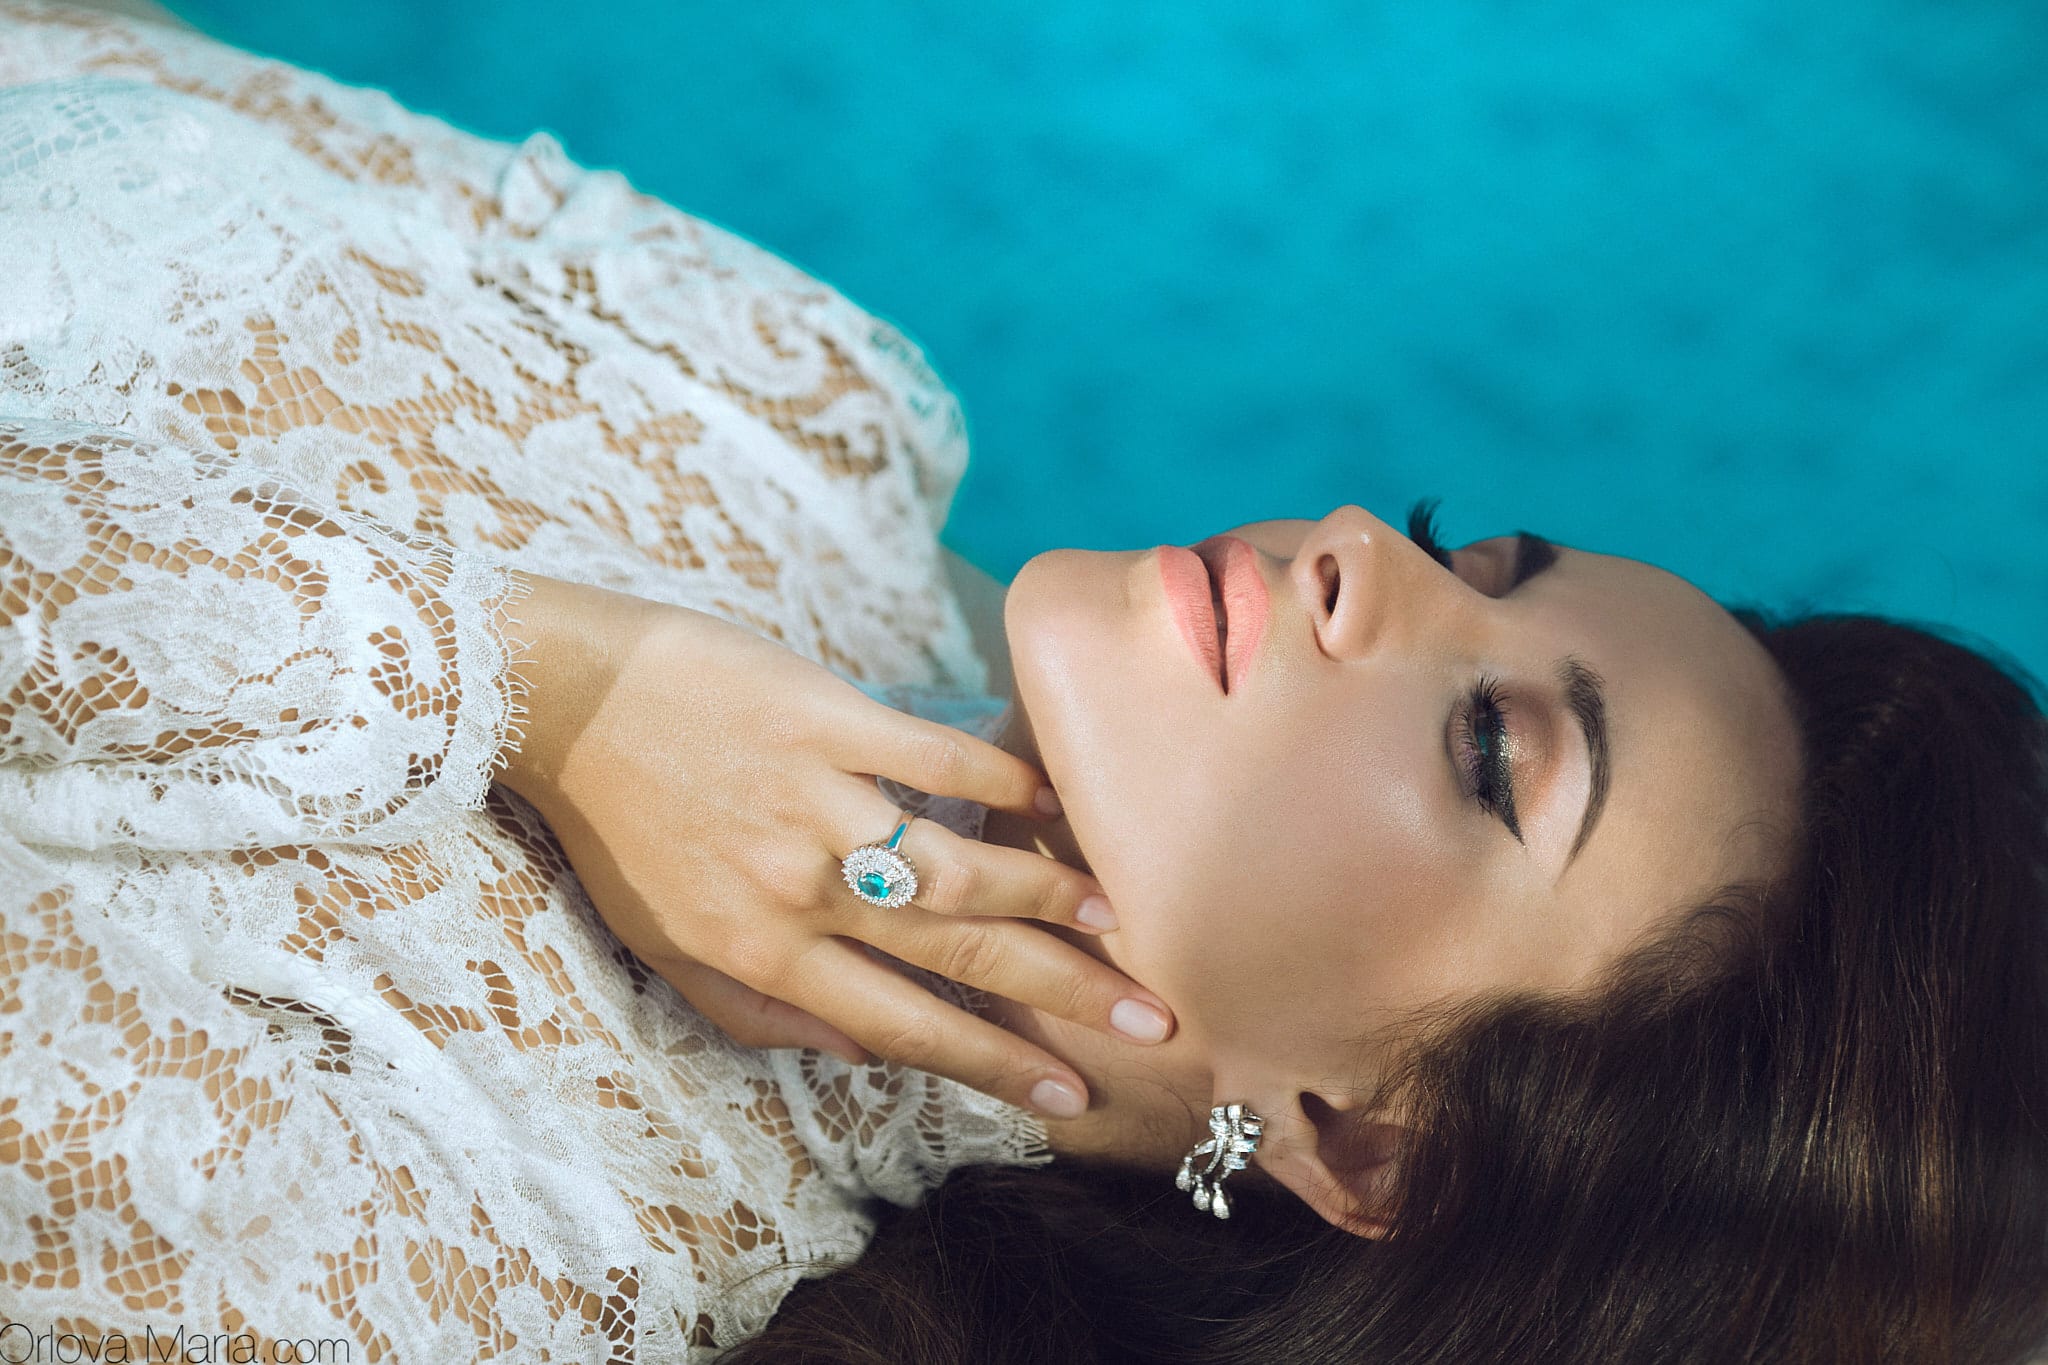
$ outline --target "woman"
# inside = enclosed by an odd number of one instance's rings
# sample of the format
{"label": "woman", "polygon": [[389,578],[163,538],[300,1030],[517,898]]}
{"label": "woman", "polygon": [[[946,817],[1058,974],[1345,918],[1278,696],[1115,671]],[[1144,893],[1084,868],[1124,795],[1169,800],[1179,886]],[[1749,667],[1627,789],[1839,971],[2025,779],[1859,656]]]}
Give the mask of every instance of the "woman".
{"label": "woman", "polygon": [[[4,357],[5,707],[5,1116],[11,1315],[30,1334],[246,1333],[258,1347],[332,1335],[404,1358],[510,1355],[871,1359],[2016,1359],[2046,1331],[2041,1167],[2043,799],[2036,702],[1976,655],[1902,626],[1735,617],[1661,570],[1517,535],[1445,550],[1421,507],[1403,537],[1362,509],[1241,527],[1196,548],[1040,555],[1002,601],[1016,705],[992,699],[934,541],[965,453],[956,407],[900,335],[773,259],[565,160],[545,138],[508,150],[405,114],[388,101],[180,34],[8,1],[0,10],[9,259],[27,260]],[[941,1192],[870,1246],[875,1197],[908,1209]],[[897,778],[909,825],[865,774]]]}
{"label": "woman", "polygon": [[[1129,928],[1100,944],[1174,1003],[1181,1039],[1215,1032],[1206,1070],[1103,1059],[1104,1115],[1155,1117],[1048,1171],[962,1170],[923,1207],[893,1216],[857,1267],[800,1289],[737,1360],[1797,1360],[2034,1360],[2043,1327],[2042,942],[2048,808],[2038,691],[1941,635],[1863,616],[1729,617],[1644,565],[1488,542],[1439,556],[1423,519],[1406,545],[1351,508],[1316,524],[1245,528],[1287,563],[1276,623],[1296,636],[1247,651],[1228,697],[1192,685],[1199,722],[1156,692],[1128,711],[1107,700],[1122,604],[1110,593],[1043,597],[1089,561],[1044,555],[1020,572],[1009,605],[1021,697],[1093,868],[1116,892]],[[1438,814],[1424,695],[1403,685],[1441,655],[1484,651],[1533,695],[1472,702],[1554,723],[1542,669],[1506,661],[1567,642],[1601,665],[1612,777],[1586,782],[1578,737],[1478,741],[1474,779],[1497,848]],[[1271,1140],[1281,1113],[1300,1136],[1279,1161],[1257,1161],[1229,1226],[1191,1219],[1160,1179],[1179,1127],[1166,1121],[1214,1075],[1216,1093],[1253,1098]],[[1575,885],[1632,790],[1695,839],[1660,839],[1673,823],[1635,824],[1628,860]],[[1530,746],[1569,776],[1539,775],[1529,801],[1514,764]],[[1050,1020],[1042,1033],[1078,1060],[1099,1048]],[[1390,1040],[1346,1033],[1391,998]],[[1137,911],[1148,882],[1162,886],[1163,933]],[[1090,797],[1139,795],[1097,828]],[[1305,592],[1310,561],[1328,566],[1327,605]],[[1590,719],[1592,693],[1564,684],[1565,706]]]}

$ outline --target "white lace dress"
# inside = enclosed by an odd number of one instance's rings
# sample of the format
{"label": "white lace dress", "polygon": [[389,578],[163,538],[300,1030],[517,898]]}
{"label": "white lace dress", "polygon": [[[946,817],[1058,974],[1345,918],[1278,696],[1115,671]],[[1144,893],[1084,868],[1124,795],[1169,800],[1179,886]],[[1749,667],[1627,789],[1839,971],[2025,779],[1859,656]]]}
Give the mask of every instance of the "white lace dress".
{"label": "white lace dress", "polygon": [[[882,698],[992,736],[1001,716],[942,572],[936,536],[967,457],[959,407],[902,334],[777,258],[569,160],[544,134],[516,146],[467,136],[388,99],[164,27],[0,0],[0,1318],[84,1341],[238,1335],[264,1360],[279,1339],[345,1339],[355,1360],[706,1360],[760,1328],[798,1278],[859,1255],[881,1200],[912,1205],[958,1164],[1050,1161],[1036,1117],[928,1073],[732,1044],[606,930],[532,808],[489,781],[520,718],[493,617],[516,567],[716,612],[830,667]],[[932,817],[978,835],[978,807],[928,801]],[[972,1009],[972,991],[902,968]]]}

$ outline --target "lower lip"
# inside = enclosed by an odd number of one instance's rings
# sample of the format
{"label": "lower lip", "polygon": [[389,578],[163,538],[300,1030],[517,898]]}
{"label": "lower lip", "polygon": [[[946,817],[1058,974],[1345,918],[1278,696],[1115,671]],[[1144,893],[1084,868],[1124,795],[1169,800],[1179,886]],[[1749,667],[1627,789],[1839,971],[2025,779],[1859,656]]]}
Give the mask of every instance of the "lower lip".
{"label": "lower lip", "polygon": [[1241,687],[1257,651],[1271,607],[1266,581],[1258,569],[1258,552],[1248,541],[1223,535],[1199,543],[1197,550],[1213,551],[1220,546],[1223,569],[1216,574],[1228,628],[1228,678],[1230,686]]}
{"label": "lower lip", "polygon": [[1202,667],[1209,681],[1222,691],[1216,622],[1212,605],[1208,570],[1202,559],[1191,550],[1177,546],[1160,546],[1156,552],[1166,600],[1171,614],[1192,655]]}

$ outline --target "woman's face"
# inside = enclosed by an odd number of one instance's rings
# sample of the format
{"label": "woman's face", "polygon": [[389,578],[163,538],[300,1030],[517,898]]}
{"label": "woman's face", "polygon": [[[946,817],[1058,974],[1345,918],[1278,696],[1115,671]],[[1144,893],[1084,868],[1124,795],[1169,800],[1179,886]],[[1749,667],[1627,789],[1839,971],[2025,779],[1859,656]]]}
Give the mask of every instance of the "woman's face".
{"label": "woman's face", "polygon": [[1227,687],[1203,652],[1208,624],[1173,603],[1176,572],[1188,607],[1209,600],[1201,564],[1177,547],[1125,552],[1047,551],[1017,573],[1004,604],[1019,706],[1007,744],[1037,758],[1061,796],[1071,856],[1104,883],[1120,925],[1102,938],[1058,931],[1156,992],[1176,1010],[1175,1037],[1148,1049],[1003,1005],[1098,1088],[1170,1112],[1174,1134],[1213,1104],[1253,1098],[1283,1108],[1306,1090],[1341,1108],[1373,1081],[1377,1063],[1359,1038],[1416,1006],[1505,987],[1576,989],[1628,946],[1725,882],[1775,871],[1794,812],[1797,736],[1769,657],[1734,618],[1685,580],[1641,562],[1540,544],[1517,565],[1519,538],[1505,534],[1448,552],[1449,566],[1359,506],[1342,506],[1322,519],[1251,522],[1204,544],[1201,557],[1224,572]]}

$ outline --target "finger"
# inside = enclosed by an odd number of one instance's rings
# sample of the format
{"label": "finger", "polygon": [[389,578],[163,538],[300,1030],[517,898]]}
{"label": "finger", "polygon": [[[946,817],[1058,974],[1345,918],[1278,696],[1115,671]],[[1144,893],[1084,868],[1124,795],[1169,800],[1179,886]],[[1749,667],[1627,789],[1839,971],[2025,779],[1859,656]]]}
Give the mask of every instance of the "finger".
{"label": "finger", "polygon": [[845,931],[854,937],[944,977],[1023,1003],[1129,1042],[1156,1044],[1172,1036],[1176,1020],[1164,1001],[1109,964],[1053,934],[1001,918],[902,917],[902,909],[869,908],[868,923]]}
{"label": "finger", "polygon": [[1015,814],[1053,819],[1062,812],[1057,798],[1039,767],[990,743],[952,727],[899,712],[854,691],[864,705],[858,713],[865,723],[849,724],[836,733],[842,737],[830,756],[847,770],[883,776],[923,792],[960,798]]}
{"label": "finger", "polygon": [[756,990],[708,965],[689,958],[677,957],[647,963],[700,1013],[741,1046],[761,1048],[812,1048],[834,1054],[854,1065],[869,1065],[873,1059],[857,1042],[808,1011]]}
{"label": "finger", "polygon": [[943,916],[987,916],[1035,920],[1098,935],[1117,927],[1113,911],[1098,879],[1053,858],[1033,851],[969,839],[936,822],[920,818],[907,829],[897,848],[916,868],[918,888],[910,903]]}
{"label": "finger", "polygon": [[[831,1021],[859,1043],[884,1060],[942,1076],[1016,1106],[1058,1118],[1074,1118],[1087,1107],[1088,1089],[1077,1073],[1055,1057],[1013,1033],[945,1001],[898,972],[876,961],[858,944],[842,937],[820,938],[793,967],[783,987],[789,999]],[[1077,1101],[1071,1112],[1060,1112],[1041,1086],[1046,1081],[1065,1088]]]}

